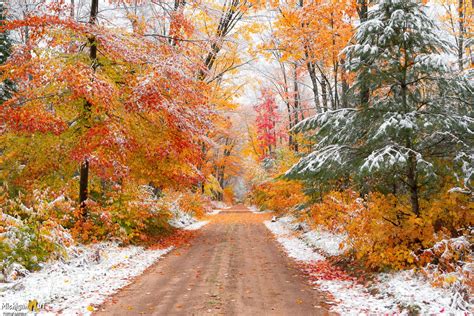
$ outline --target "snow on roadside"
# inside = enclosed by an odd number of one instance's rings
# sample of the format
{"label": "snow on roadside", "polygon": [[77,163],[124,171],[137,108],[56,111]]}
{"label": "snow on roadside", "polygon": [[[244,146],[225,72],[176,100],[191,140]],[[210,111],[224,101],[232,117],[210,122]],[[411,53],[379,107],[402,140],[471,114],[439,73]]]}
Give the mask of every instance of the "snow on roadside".
{"label": "snow on roadside", "polygon": [[259,210],[256,206],[252,205],[250,206],[248,206],[248,208],[252,213],[259,214],[269,213],[273,213],[273,211],[269,210],[265,210],[263,211]]}
{"label": "snow on roadside", "polygon": [[345,248],[341,247],[342,242],[346,239],[346,235],[337,235],[325,230],[321,230],[316,230],[307,231],[303,234],[301,238],[309,245],[313,248],[316,248],[324,254],[330,256],[338,256],[345,252]]}
{"label": "snow on roadside", "polygon": [[173,247],[156,250],[146,250],[142,247],[133,246],[121,247],[113,243],[99,243],[86,246],[76,246],[69,249],[69,260],[60,260],[45,264],[42,270],[31,273],[15,282],[0,284],[0,303],[4,303],[24,305],[30,300],[37,300],[40,305],[44,305],[43,314],[56,314],[60,312],[65,315],[88,315],[94,310],[91,306],[101,304],[106,298],[131,282],[133,278],[141,273],[165,254],[171,251]]}
{"label": "snow on roadside", "polygon": [[168,221],[169,224],[174,227],[179,228],[186,230],[195,230],[199,229],[208,223],[208,221],[199,221],[189,213],[185,212],[180,209],[176,207],[177,208],[172,208],[173,218]]}
{"label": "snow on roadside", "polygon": [[[438,314],[442,313],[455,314],[467,313],[472,307],[467,306],[461,310],[453,304],[454,298],[452,293],[446,289],[432,287],[429,281],[419,276],[413,271],[401,271],[396,273],[384,274],[379,274],[369,289],[354,281],[320,278],[313,282],[319,289],[329,292],[334,298],[336,305],[332,307],[332,311],[345,315],[396,313],[409,314],[408,309],[413,309],[422,314]],[[285,249],[289,256],[304,264],[326,259],[319,253],[329,256],[340,255],[342,251],[339,246],[346,236],[336,235],[326,231],[307,231],[306,226],[301,227],[296,225],[293,217],[287,216],[274,221],[266,221],[265,224]],[[294,232],[298,230],[304,232],[297,237]],[[401,312],[400,308],[407,308]]]}
{"label": "snow on roadside", "polygon": [[185,230],[197,230],[201,228],[205,225],[209,223],[209,221],[198,221],[194,223],[183,228]]}
{"label": "snow on roadside", "polygon": [[[385,308],[386,302],[371,298],[370,294],[361,286],[357,287],[355,283],[351,281],[325,280],[319,280],[314,283],[320,286],[319,288],[332,294],[334,301],[337,305],[333,306],[332,310],[341,314],[354,313],[376,312],[380,313],[389,311],[391,310]],[[285,249],[289,256],[302,263],[308,263],[325,260],[326,258],[308,246],[305,241],[295,236],[293,232],[294,226],[292,217],[287,216],[274,221],[266,221],[264,222],[267,227],[275,236],[278,241]]]}
{"label": "snow on roadside", "polygon": [[220,213],[221,211],[222,213],[222,209],[214,209],[211,211],[206,213],[206,215],[216,215]]}
{"label": "snow on roadside", "polygon": [[[412,270],[406,270],[388,274],[379,274],[378,278],[377,289],[381,295],[390,296],[397,303],[402,306],[418,306],[420,310],[421,314],[428,314],[432,315],[439,314],[444,312],[450,314],[463,314],[462,310],[458,309],[460,302],[454,297],[452,292],[444,288],[434,287],[429,284],[426,279],[419,276]],[[465,311],[472,311],[472,307],[465,306]]]}
{"label": "snow on roadside", "polygon": [[265,224],[269,230],[273,232],[276,237],[278,241],[285,249],[289,256],[299,261],[307,262],[324,260],[324,257],[314,251],[302,242],[296,237],[292,236],[291,231],[288,230],[283,223],[276,221],[277,222],[269,221],[264,221]]}
{"label": "snow on roadside", "polygon": [[221,210],[225,209],[229,209],[232,207],[223,202],[219,201],[211,201],[211,206],[215,209],[221,209]]}
{"label": "snow on roadside", "polygon": [[400,314],[395,302],[387,298],[380,296],[372,296],[365,287],[352,281],[326,280],[319,280],[314,282],[321,290],[329,292],[334,298],[334,303],[337,304],[330,309],[342,315],[379,314]]}

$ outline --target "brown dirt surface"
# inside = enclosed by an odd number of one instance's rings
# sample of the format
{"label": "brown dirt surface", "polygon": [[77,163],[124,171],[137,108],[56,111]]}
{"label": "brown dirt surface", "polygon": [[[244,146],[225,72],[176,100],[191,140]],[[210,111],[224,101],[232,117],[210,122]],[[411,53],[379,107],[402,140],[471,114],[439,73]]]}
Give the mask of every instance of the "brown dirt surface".
{"label": "brown dirt surface", "polygon": [[235,206],[209,218],[211,222],[202,228],[195,238],[189,243],[175,249],[114,296],[99,307],[95,315],[285,315],[328,315],[324,294],[313,289],[308,283],[296,263],[287,257],[262,222],[270,218],[272,214],[253,214],[245,206]]}

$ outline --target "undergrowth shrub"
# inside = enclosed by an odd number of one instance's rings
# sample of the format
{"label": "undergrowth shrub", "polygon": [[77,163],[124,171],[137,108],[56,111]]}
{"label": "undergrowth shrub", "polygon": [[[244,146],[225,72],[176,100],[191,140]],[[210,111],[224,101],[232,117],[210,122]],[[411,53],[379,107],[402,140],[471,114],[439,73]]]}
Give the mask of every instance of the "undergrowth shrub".
{"label": "undergrowth shrub", "polygon": [[84,220],[80,209],[76,209],[72,220],[74,223],[70,229],[75,239],[85,242],[95,242],[107,239],[114,239],[126,244],[131,243],[135,243],[148,240],[149,236],[167,232],[171,229],[167,221],[171,218],[170,205],[165,199],[156,196],[151,187],[147,186],[118,188],[116,190],[107,192],[107,198],[102,204],[92,201],[87,201],[87,215]]}
{"label": "undergrowth shrub", "polygon": [[[184,192],[176,192],[175,195],[178,194],[178,198],[174,198],[178,201],[178,205],[181,210],[188,213],[193,216],[199,218],[205,215],[206,212],[210,210],[209,207],[210,200],[204,196],[198,193],[194,193],[190,191],[186,191]],[[173,193],[169,196],[173,198]]]}
{"label": "undergrowth shrub", "polygon": [[[469,234],[469,229],[473,224],[473,213],[472,202],[469,197],[460,193],[443,193],[433,196],[428,200],[422,200],[422,208],[419,216],[412,213],[407,196],[396,196],[389,194],[371,193],[363,200],[356,191],[347,190],[342,192],[331,192],[322,198],[322,202],[310,205],[308,214],[310,218],[309,222],[316,226],[320,226],[336,233],[344,233],[348,236],[345,242],[350,256],[372,270],[381,271],[398,270],[446,262],[445,258],[435,251],[426,252],[427,249],[432,249],[437,242]],[[456,253],[449,257],[458,265],[461,257],[469,262],[473,260],[466,255],[466,249],[451,247],[449,251]],[[445,263],[445,271],[455,270],[454,266],[448,269],[449,265]]]}
{"label": "undergrowth shrub", "polygon": [[261,210],[271,210],[277,213],[282,213],[294,208],[300,204],[304,204],[307,198],[303,193],[303,187],[299,182],[295,181],[274,180],[272,181],[268,181],[254,186],[249,197],[250,202],[255,205]]}
{"label": "undergrowth shrub", "polygon": [[115,186],[96,201],[90,199],[86,203],[86,212],[80,209],[77,202],[66,195],[45,191],[35,190],[29,195],[20,194],[12,199],[6,187],[0,187],[0,269],[5,276],[10,266],[15,265],[21,269],[34,270],[40,267],[41,262],[67,256],[67,248],[75,242],[89,243],[110,240],[125,244],[147,242],[157,236],[171,233],[174,229],[169,223],[175,212],[184,212],[197,217],[203,216],[206,212],[209,204],[208,200],[200,194],[189,192],[182,193],[170,191],[162,192],[158,195],[155,188],[148,186]]}
{"label": "undergrowth shrub", "polygon": [[[70,204],[61,197],[51,200],[47,200],[48,192],[42,193],[38,191],[34,191],[31,197],[27,198],[21,195],[14,199],[9,199],[3,198],[0,210],[0,269],[5,277],[15,277],[6,275],[9,267],[15,264],[30,270],[38,269],[40,263],[49,259],[64,257],[66,254],[66,248],[72,245],[73,241],[69,232],[56,221],[54,216],[49,216],[49,214],[55,214],[59,213],[59,209],[70,211]],[[5,189],[0,192],[5,198]]]}

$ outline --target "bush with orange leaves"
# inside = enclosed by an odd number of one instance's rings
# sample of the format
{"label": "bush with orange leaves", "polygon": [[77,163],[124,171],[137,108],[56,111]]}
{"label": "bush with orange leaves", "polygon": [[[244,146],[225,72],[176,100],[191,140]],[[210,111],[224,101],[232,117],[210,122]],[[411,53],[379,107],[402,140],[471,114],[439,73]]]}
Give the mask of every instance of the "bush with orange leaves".
{"label": "bush with orange leaves", "polygon": [[[177,199],[180,210],[181,210],[191,215],[199,218],[205,215],[206,211],[210,211],[209,206],[210,200],[203,195],[195,193],[188,191],[184,191],[186,192],[179,193],[179,197]],[[173,194],[168,193],[169,197],[172,198]]]}
{"label": "bush with orange leaves", "polygon": [[444,193],[432,196],[430,200],[422,200],[422,213],[418,216],[412,213],[406,196],[385,195],[380,193],[371,193],[362,200],[356,192],[348,190],[343,192],[329,192],[320,202],[310,206],[308,214],[311,223],[337,233],[343,233],[347,235],[346,244],[347,254],[370,269],[376,271],[398,270],[415,267],[421,267],[431,263],[439,263],[444,262],[443,269],[447,272],[454,271],[460,257],[466,262],[472,262],[472,258],[466,253],[466,247],[449,247],[451,259],[441,258],[439,253],[435,251],[424,251],[431,248],[441,240],[447,240],[468,234],[469,227],[473,225],[472,205],[469,196],[459,193]]}
{"label": "bush with orange leaves", "polygon": [[257,206],[261,210],[271,210],[277,213],[282,213],[295,208],[298,205],[306,202],[307,198],[303,193],[303,187],[301,183],[296,181],[272,180],[274,181],[267,181],[254,186],[249,197],[251,203]]}

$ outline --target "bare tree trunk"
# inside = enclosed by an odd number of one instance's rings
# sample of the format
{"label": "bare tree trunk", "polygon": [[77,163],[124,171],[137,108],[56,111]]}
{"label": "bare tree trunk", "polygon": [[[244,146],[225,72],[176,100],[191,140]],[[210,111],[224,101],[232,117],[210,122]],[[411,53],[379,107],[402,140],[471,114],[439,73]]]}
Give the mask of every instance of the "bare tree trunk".
{"label": "bare tree trunk", "polygon": [[207,55],[204,60],[204,69],[201,69],[198,73],[198,79],[203,80],[207,77],[208,73],[213,67],[219,53],[222,48],[222,42],[225,36],[233,29],[236,24],[242,17],[244,13],[241,9],[242,3],[238,0],[231,0],[229,4],[225,6],[225,8],[219,21],[215,37],[216,39],[211,45],[211,47]]}
{"label": "bare tree trunk", "polygon": [[[368,17],[368,0],[358,0],[359,5],[357,9],[360,21],[362,23],[366,21]],[[364,83],[362,83],[360,89],[360,103],[361,105],[365,105],[369,102],[370,94],[369,87]]]}
{"label": "bare tree trunk", "polygon": [[327,91],[327,84],[325,80],[323,78],[321,81],[322,99],[322,105],[325,110],[329,109],[328,108]]}
{"label": "bare tree trunk", "polygon": [[[334,82],[334,101],[332,102],[333,108],[333,109],[337,109],[339,107],[339,103],[338,82],[338,72],[339,66],[338,57],[337,53],[334,57],[334,51],[332,56],[333,60],[333,64]],[[331,13],[331,29],[334,29],[334,24],[333,13]],[[333,31],[332,39],[333,47],[335,47],[336,43],[335,35]]]}
{"label": "bare tree trunk", "polygon": [[70,4],[71,6],[70,11],[70,15],[71,19],[74,19],[75,17],[75,0],[70,0]]}
{"label": "bare tree trunk", "polygon": [[458,22],[459,28],[458,49],[458,60],[459,70],[463,72],[464,66],[463,67],[464,50],[464,34],[465,30],[464,21],[464,0],[458,0],[458,15],[459,13]]}
{"label": "bare tree trunk", "polygon": [[[89,167],[89,162],[86,158],[82,163],[80,169],[80,176],[79,201],[80,207],[82,211],[82,214],[85,218],[87,215],[86,205],[85,203],[88,198],[88,189]],[[96,40],[94,36],[89,37],[90,51],[89,56],[92,63],[92,67],[95,69],[97,66],[97,49]],[[90,17],[89,24],[96,24],[98,13],[99,0],[92,0],[91,5]],[[91,118],[92,103],[86,102],[84,106],[84,114],[86,117],[86,121],[88,125]]]}
{"label": "bare tree trunk", "polygon": [[419,197],[418,190],[418,184],[417,169],[416,171],[417,165],[416,158],[414,153],[410,152],[408,156],[407,177],[407,181],[410,191],[410,200],[412,208],[413,213],[418,216],[420,215]]}
{"label": "bare tree trunk", "polygon": [[338,62],[336,62],[334,66],[334,101],[332,102],[333,108],[333,109],[337,109],[339,106],[339,102],[338,83]]}
{"label": "bare tree trunk", "polygon": [[341,99],[343,108],[347,108],[348,106],[348,97],[349,85],[347,81],[345,69],[344,64],[345,66],[345,60],[343,59],[341,59],[341,78],[342,94]]}
{"label": "bare tree trunk", "polygon": [[[418,184],[417,161],[416,154],[413,147],[414,147],[413,139],[411,135],[407,135],[405,147],[409,150],[408,154],[407,165],[407,182],[410,192],[410,200],[412,208],[413,213],[418,216],[420,215],[420,211],[418,191],[419,187]],[[404,58],[403,75],[400,82],[400,92],[402,99],[402,105],[405,112],[408,113],[410,109],[408,101],[408,93],[407,78],[408,58],[407,53],[408,52],[404,51]]]}
{"label": "bare tree trunk", "polygon": [[308,71],[312,84],[312,89],[313,93],[316,112],[319,113],[321,112],[319,96],[318,81],[316,73],[315,67],[311,61],[307,61],[307,67]]}
{"label": "bare tree trunk", "polygon": [[288,122],[288,144],[289,148],[293,148],[293,135],[291,131],[292,127],[293,129],[292,118],[291,107],[289,102],[287,101],[285,101],[286,107],[287,105]]}
{"label": "bare tree trunk", "polygon": [[[295,62],[294,67],[294,86],[293,90],[294,100],[293,105],[294,103],[293,109],[294,107],[294,127],[299,121],[300,101],[299,91],[298,80],[297,68],[297,64]],[[295,152],[298,152],[299,148],[298,143],[295,139],[294,141],[293,148]]]}
{"label": "bare tree trunk", "polygon": [[292,113],[289,94],[289,84],[286,72],[286,69],[284,64],[280,62],[281,63],[279,63],[282,74],[283,79],[284,99],[287,108],[288,122],[288,147],[293,150],[294,144],[294,138],[292,132],[291,134],[291,129],[294,127]]}

